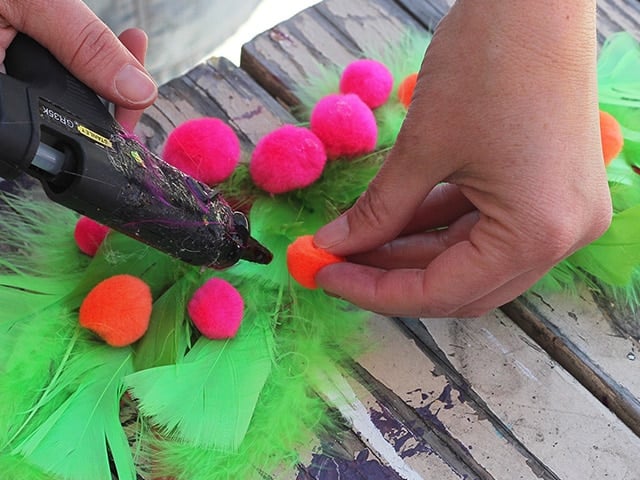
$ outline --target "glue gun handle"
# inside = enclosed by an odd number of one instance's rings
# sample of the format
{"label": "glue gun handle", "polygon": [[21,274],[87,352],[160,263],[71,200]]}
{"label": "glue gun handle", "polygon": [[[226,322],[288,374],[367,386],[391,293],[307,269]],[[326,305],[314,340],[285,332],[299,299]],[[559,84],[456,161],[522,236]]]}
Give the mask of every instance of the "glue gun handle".
{"label": "glue gun handle", "polygon": [[89,88],[73,76],[48,50],[26,35],[18,33],[6,52],[5,65],[7,75],[23,82],[40,97],[44,98],[83,119],[108,130],[113,128],[114,120],[106,107],[98,96]]}

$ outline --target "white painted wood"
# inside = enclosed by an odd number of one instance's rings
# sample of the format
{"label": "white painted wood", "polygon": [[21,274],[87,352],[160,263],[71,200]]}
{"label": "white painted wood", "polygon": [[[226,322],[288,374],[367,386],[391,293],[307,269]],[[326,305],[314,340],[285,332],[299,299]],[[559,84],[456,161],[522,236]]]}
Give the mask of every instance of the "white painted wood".
{"label": "white painted wood", "polygon": [[[370,333],[371,351],[359,357],[357,362],[415,409],[436,417],[448,432],[466,446],[475,460],[497,479],[539,479],[538,475],[530,468],[522,454],[504,438],[500,436],[498,432],[482,413],[476,410],[461,397],[434,363],[424,355],[412,340],[408,339],[393,321],[385,317],[374,317],[370,324]],[[484,358],[476,358],[485,368],[489,365]],[[451,388],[451,395],[441,395]],[[446,325],[446,320],[441,324]]]}
{"label": "white painted wood", "polygon": [[638,478],[637,465],[640,449],[640,440],[607,409],[543,351],[503,314],[496,312],[481,318],[472,320],[422,320],[457,370],[466,378],[491,408],[526,446],[562,479],[601,479],[605,478],[626,479]]}

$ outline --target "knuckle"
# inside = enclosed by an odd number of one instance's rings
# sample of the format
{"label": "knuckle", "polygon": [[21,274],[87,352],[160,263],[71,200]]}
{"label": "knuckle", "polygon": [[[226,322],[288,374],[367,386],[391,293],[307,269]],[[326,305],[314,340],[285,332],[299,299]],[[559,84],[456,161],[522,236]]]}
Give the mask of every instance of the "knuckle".
{"label": "knuckle", "polygon": [[109,65],[120,52],[118,42],[114,40],[114,35],[110,30],[103,22],[96,18],[87,24],[79,33],[76,44],[77,46],[72,52],[70,56],[69,63],[69,68],[97,69]]}
{"label": "knuckle", "polygon": [[533,253],[534,259],[552,263],[558,262],[565,258],[575,247],[576,241],[578,234],[574,222],[556,215],[552,215],[545,218],[539,226],[542,234],[533,239],[534,244],[529,246],[529,254]]}
{"label": "knuckle", "polygon": [[591,210],[591,221],[589,225],[589,229],[585,238],[587,243],[598,238],[603,234],[604,234],[611,224],[613,213],[613,209],[611,199],[609,195],[606,195],[604,199],[597,203]]}
{"label": "knuckle", "polygon": [[355,204],[351,211],[352,219],[358,224],[367,226],[371,228],[377,228],[384,224],[389,217],[390,219],[391,210],[384,200],[383,195],[373,183],[366,192]]}
{"label": "knuckle", "polygon": [[537,240],[541,247],[540,254],[555,262],[562,260],[578,249],[601,236],[609,227],[612,216],[611,200],[607,197],[597,201],[592,201],[588,206],[578,209],[568,211],[563,209],[546,216],[541,223],[540,230],[545,234]]}

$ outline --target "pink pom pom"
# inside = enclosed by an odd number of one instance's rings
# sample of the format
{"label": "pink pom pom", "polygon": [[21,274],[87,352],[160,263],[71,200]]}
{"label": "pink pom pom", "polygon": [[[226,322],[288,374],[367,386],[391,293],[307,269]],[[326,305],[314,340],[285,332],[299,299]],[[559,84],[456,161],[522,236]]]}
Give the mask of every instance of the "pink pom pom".
{"label": "pink pom pom", "polygon": [[307,187],[320,177],[326,163],[327,157],[323,144],[314,133],[307,129],[290,125],[285,125],[263,137],[256,146],[252,155],[249,171],[255,184],[266,191],[275,194],[282,193],[296,189]]}
{"label": "pink pom pom", "polygon": [[316,104],[311,113],[310,123],[311,129],[324,144],[328,156],[331,160],[341,156],[355,156],[371,152],[375,149],[377,138],[377,126],[375,117],[371,109],[355,94],[331,94],[323,98]]}
{"label": "pink pom pom", "polygon": [[350,93],[356,94],[371,108],[376,108],[384,104],[388,99],[391,93],[393,86],[393,76],[387,67],[383,64],[377,61],[368,59],[362,59],[350,63],[344,70],[340,80],[340,91],[345,94]]}
{"label": "pink pom pom", "polygon": [[244,303],[241,295],[231,284],[221,278],[211,278],[196,291],[186,307],[195,327],[206,337],[212,339],[225,339],[234,337],[241,323],[244,309]]}
{"label": "pink pom pom", "polygon": [[168,163],[205,184],[212,185],[222,182],[229,177],[237,165],[241,154],[240,143],[235,133],[229,126],[219,119],[206,117],[187,121],[183,123],[171,132],[167,139],[163,152],[163,159]]}
{"label": "pink pom pom", "polygon": [[84,253],[90,256],[94,256],[105,238],[109,231],[109,227],[103,225],[87,217],[81,217],[76,224],[74,232],[74,238],[79,249]]}

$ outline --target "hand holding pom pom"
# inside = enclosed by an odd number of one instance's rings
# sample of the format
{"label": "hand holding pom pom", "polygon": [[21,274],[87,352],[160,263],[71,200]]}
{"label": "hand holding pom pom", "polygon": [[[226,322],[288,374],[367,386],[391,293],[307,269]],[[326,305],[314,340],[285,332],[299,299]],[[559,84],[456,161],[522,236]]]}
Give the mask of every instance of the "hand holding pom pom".
{"label": "hand holding pom pom", "polygon": [[152,309],[152,298],[149,286],[140,278],[130,275],[123,274],[110,277],[96,285],[85,298],[80,307],[79,316],[80,325],[94,332],[108,344],[115,347],[121,347],[129,345],[140,339],[144,334],[148,327]]}
{"label": "hand holding pom pom", "polygon": [[368,59],[361,59],[353,62],[346,67],[340,79],[340,92],[344,94],[351,93],[358,95],[366,105],[373,109],[381,106],[387,101],[393,87],[393,76],[387,67],[383,64],[377,61]]}
{"label": "hand holding pom pom", "polygon": [[244,310],[244,304],[242,296],[229,282],[219,278],[211,278],[195,292],[188,304],[188,312],[194,324],[201,334],[210,339],[227,339],[235,336],[243,318]]}
{"label": "hand holding pom pom", "polygon": [[312,235],[306,235],[297,238],[287,249],[287,266],[290,274],[299,284],[306,288],[311,289],[318,288],[315,279],[318,272],[324,267],[331,264],[344,261],[344,258],[332,254],[314,245]]}
{"label": "hand holding pom pom", "polygon": [[81,217],[76,224],[74,231],[74,238],[79,249],[87,255],[94,256],[105,238],[109,231],[109,227],[101,224],[87,217]]}
{"label": "hand holding pom pom", "polygon": [[372,152],[376,148],[377,136],[377,125],[375,117],[370,108],[356,94],[332,94],[324,97],[316,104],[311,113],[310,123],[311,129],[323,143],[330,159],[334,159],[341,156],[352,157]]}
{"label": "hand holding pom pom", "polygon": [[307,129],[290,125],[285,125],[262,138],[258,143],[252,155],[249,171],[255,184],[269,193],[277,194],[309,186],[320,177],[326,163],[327,157],[323,144],[314,133]]}
{"label": "hand holding pom pom", "polygon": [[163,158],[168,163],[196,179],[210,186],[220,183],[229,177],[237,165],[241,154],[240,144],[234,130],[218,118],[200,118],[187,121],[176,128],[168,137],[163,152]]}

